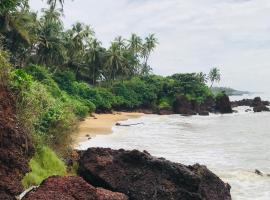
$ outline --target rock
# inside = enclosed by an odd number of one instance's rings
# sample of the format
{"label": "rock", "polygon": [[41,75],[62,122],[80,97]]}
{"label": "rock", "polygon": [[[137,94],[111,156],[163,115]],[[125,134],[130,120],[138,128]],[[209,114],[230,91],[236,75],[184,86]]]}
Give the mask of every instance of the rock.
{"label": "rock", "polygon": [[165,108],[161,108],[163,109],[159,109],[158,114],[161,115],[170,115],[175,113],[171,110],[173,109],[167,108],[168,109]]}
{"label": "rock", "polygon": [[267,106],[267,102],[263,101],[262,101],[260,97],[255,97],[251,105],[252,108],[253,106],[253,111],[255,112],[270,111],[270,110]]}
{"label": "rock", "polygon": [[[227,200],[231,199],[230,190],[231,186],[227,183],[222,182],[219,178],[204,166],[198,165],[200,164],[196,164],[192,166],[189,166],[189,168],[199,176],[201,181],[199,190],[202,195],[203,199],[204,200],[221,200],[225,199]],[[215,188],[217,189],[212,189]]]}
{"label": "rock", "polygon": [[207,111],[199,111],[199,113],[198,114],[202,116],[208,116],[209,114],[209,112]]}
{"label": "rock", "polygon": [[255,174],[260,175],[258,176],[263,176],[263,173],[257,169],[255,169]]}
{"label": "rock", "polygon": [[176,96],[176,100],[173,103],[173,112],[177,114],[190,115],[194,115],[197,113],[192,109],[193,107],[190,101],[184,96],[178,96],[177,98]]}
{"label": "rock", "polygon": [[231,103],[228,96],[224,93],[223,95],[216,98],[216,104],[215,108],[217,112],[219,112],[223,114],[227,113],[231,113],[233,112],[232,109]]}
{"label": "rock", "polygon": [[260,105],[253,108],[254,113],[255,112],[261,112],[266,111],[264,112],[269,112],[270,110],[268,107],[263,105]]}
{"label": "rock", "polygon": [[13,200],[16,195],[20,194],[23,190],[21,183],[21,181],[25,173],[29,171],[28,167],[28,163],[34,152],[33,146],[28,136],[21,126],[17,121],[16,116],[16,110],[15,106],[16,104],[14,96],[11,93],[6,87],[0,84],[0,200]]}
{"label": "rock", "polygon": [[97,187],[101,187],[126,194],[131,200],[152,200],[150,199],[160,200],[231,200],[230,191],[230,186],[224,183],[215,175],[205,167],[197,164],[193,166],[187,166],[180,164],[171,162],[160,158],[156,158],[145,152],[140,152],[136,150],[131,151],[119,150],[113,150],[106,148],[91,148],[86,151],[80,151],[79,169],[78,172],[89,183]]}
{"label": "rock", "polygon": [[262,101],[260,97],[256,97],[253,99],[245,99],[237,101],[235,101],[231,102],[233,107],[244,106],[255,107],[264,105],[265,106],[269,106],[269,101]]}
{"label": "rock", "polygon": [[96,188],[86,182],[80,177],[72,176],[74,177],[60,177],[54,176],[56,177],[51,177],[44,181],[39,188],[34,191],[29,192],[22,200],[128,200],[127,196],[123,194],[110,191],[106,190],[102,188]]}
{"label": "rock", "polygon": [[214,112],[215,110],[215,99],[213,97],[209,96],[209,98],[208,96],[200,106],[200,110],[203,111]]}

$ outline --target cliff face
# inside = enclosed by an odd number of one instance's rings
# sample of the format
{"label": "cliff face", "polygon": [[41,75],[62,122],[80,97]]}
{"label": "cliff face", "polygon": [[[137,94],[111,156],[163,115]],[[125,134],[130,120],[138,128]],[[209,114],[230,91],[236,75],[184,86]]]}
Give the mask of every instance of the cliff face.
{"label": "cliff face", "polygon": [[180,164],[171,162],[161,158],[156,158],[145,152],[140,152],[136,150],[131,151],[107,149],[103,148],[91,148],[86,151],[80,152],[81,156],[79,163],[79,174],[87,181],[94,186],[101,187],[126,194],[130,200],[216,200],[231,200],[230,187],[204,166],[198,164],[191,166],[187,166]]}
{"label": "cliff face", "polygon": [[21,184],[21,180],[23,176],[28,170],[28,163],[30,158],[33,154],[34,150],[29,138],[25,132],[21,128],[16,119],[16,109],[15,107],[16,103],[13,95],[9,91],[6,87],[0,84],[0,200],[7,200],[14,199],[16,195],[20,194],[23,189]]}

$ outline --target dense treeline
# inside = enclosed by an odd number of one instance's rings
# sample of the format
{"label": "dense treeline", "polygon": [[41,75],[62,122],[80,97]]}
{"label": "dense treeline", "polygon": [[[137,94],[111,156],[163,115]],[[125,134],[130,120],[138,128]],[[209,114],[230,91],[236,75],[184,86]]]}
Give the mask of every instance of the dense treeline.
{"label": "dense treeline", "polygon": [[125,39],[120,36],[115,38],[111,43],[110,47],[106,49],[95,36],[94,31],[90,26],[77,22],[69,29],[64,29],[62,18],[63,13],[55,5],[55,1],[50,1],[50,8],[43,9],[40,18],[36,13],[31,11],[26,0],[6,0],[1,4],[0,11],[0,26],[3,47],[11,53],[10,61],[15,67],[23,68],[29,64],[36,64],[41,65],[55,72],[65,70],[70,70],[75,73],[77,79],[84,80],[91,84],[95,85],[97,82],[104,81],[108,82],[119,79],[127,79],[137,75],[146,75],[150,73],[151,69],[148,64],[148,60],[151,53],[157,45],[157,40],[152,33],[144,39],[133,33],[129,39]]}
{"label": "dense treeline", "polygon": [[[61,153],[65,154],[71,142],[70,136],[76,126],[78,120],[93,112],[110,112],[114,110],[125,110],[148,109],[155,112],[161,109],[171,109],[176,98],[181,95],[198,105],[203,103],[205,99],[212,96],[211,89],[206,85],[207,77],[204,73],[177,74],[167,77],[158,76],[151,73],[151,68],[148,63],[149,58],[158,43],[155,35],[151,34],[144,39],[133,33],[130,38],[125,39],[120,36],[114,39],[106,49],[95,36],[93,29],[88,25],[78,22],[69,29],[65,29],[62,21],[63,13],[63,1],[48,0],[48,8],[43,9],[40,15],[30,10],[27,0],[2,0],[0,6],[0,59],[0,81],[7,81],[10,88],[15,94],[17,99],[17,114],[20,122],[32,137],[36,147],[37,153],[30,163],[33,172],[27,175],[24,181],[25,185],[39,184],[45,178],[53,174],[64,175],[65,168],[48,146]],[[212,83],[220,78],[219,71],[214,69],[209,77]],[[44,165],[44,159],[48,163],[54,163],[53,166]],[[52,171],[56,168],[60,170]]]}

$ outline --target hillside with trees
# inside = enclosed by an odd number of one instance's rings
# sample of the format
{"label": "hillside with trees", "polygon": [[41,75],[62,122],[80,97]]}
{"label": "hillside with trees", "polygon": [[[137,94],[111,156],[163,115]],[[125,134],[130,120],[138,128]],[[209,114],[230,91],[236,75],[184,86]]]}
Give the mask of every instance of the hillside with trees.
{"label": "hillside with trees", "polygon": [[[113,40],[108,48],[104,47],[101,42],[95,36],[93,28],[89,25],[78,22],[68,29],[63,26],[63,1],[48,0],[48,8],[43,9],[41,13],[32,12],[27,0],[3,0],[0,6],[0,65],[2,81],[6,81],[9,88],[16,97],[16,104],[17,116],[22,126],[31,136],[37,151],[30,164],[32,172],[25,177],[24,182],[25,186],[38,184],[45,178],[51,175],[51,168],[56,169],[54,174],[64,175],[65,171],[64,163],[56,156],[63,157],[68,154],[71,139],[70,135],[74,131],[79,120],[94,112],[131,111],[148,109],[156,113],[161,109],[172,109],[177,98],[183,96],[187,101],[192,102],[192,106],[198,107],[214,96],[207,84],[207,76],[202,73],[196,73],[176,74],[166,77],[154,75],[148,61],[152,53],[158,45],[158,40],[153,33],[144,38],[136,34],[132,34],[129,38],[117,37]],[[211,83],[220,80],[219,72],[212,75]],[[49,163],[54,163],[54,166],[42,166],[44,159]]]}

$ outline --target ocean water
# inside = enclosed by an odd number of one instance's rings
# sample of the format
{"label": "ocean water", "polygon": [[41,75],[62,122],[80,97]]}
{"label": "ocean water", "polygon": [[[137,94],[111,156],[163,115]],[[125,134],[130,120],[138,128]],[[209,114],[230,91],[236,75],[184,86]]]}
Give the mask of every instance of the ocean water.
{"label": "ocean water", "polygon": [[233,200],[270,200],[270,177],[264,176],[259,176],[254,173],[256,168],[266,174],[270,174],[270,113],[261,113],[245,112],[246,107],[238,107],[238,113],[223,115],[197,116],[186,117],[178,115],[161,116],[155,115],[146,115],[140,118],[130,120],[122,122],[123,124],[136,123],[144,123],[136,126],[124,127],[113,127],[113,135],[98,136],[90,140],[80,144],[79,148],[84,149],[91,147],[109,147],[115,149],[123,148],[130,149],[146,150],[153,155],[159,157],[163,157],[172,161],[190,165],[197,163],[205,165],[223,180],[229,183],[232,187],[231,191]]}

